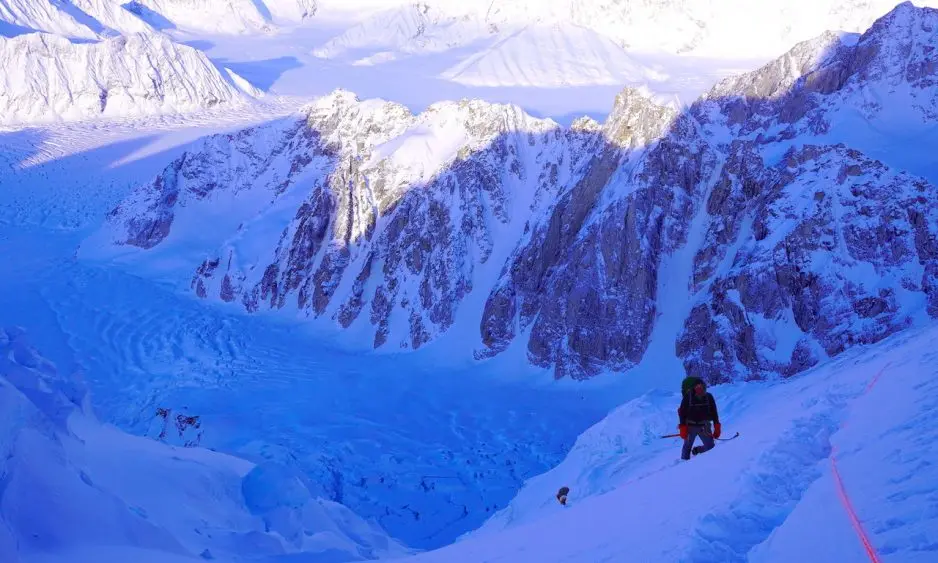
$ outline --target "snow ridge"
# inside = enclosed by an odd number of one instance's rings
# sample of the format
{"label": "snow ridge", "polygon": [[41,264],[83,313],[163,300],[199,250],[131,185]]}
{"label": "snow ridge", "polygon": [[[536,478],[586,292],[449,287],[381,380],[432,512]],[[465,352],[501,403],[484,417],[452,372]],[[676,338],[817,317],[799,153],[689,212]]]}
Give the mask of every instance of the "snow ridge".
{"label": "snow ridge", "polygon": [[[603,127],[581,121],[571,130],[526,115],[517,108],[475,101],[443,102],[416,117],[399,105],[337,92],[309,107],[306,119],[207,140],[114,210],[104,231],[85,246],[87,253],[143,261],[174,249],[200,261],[190,285],[197,295],[240,304],[253,312],[265,307],[336,322],[352,342],[371,342],[375,349],[418,349],[451,331],[478,361],[502,354],[518,339],[526,340],[528,361],[562,376],[581,378],[639,367],[651,343],[662,299],[687,304],[673,310],[660,347],[677,350],[684,369],[713,381],[795,374],[854,345],[874,342],[938,314],[938,212],[926,203],[936,196],[936,183],[850,147],[865,138],[842,115],[859,110],[869,124],[884,120],[888,108],[910,106],[906,119],[926,127],[936,119],[935,68],[927,63],[938,12],[906,3],[895,8],[856,40],[828,34],[799,46],[767,67],[726,82],[686,110],[660,106],[638,89],[624,89]],[[686,255],[686,281],[662,276],[670,260]],[[211,233],[202,226],[207,215],[224,217]]]}
{"label": "snow ridge", "polygon": [[33,33],[8,39],[0,37],[0,59],[3,70],[0,74],[0,123],[9,124],[137,115],[190,111],[225,104],[238,104],[248,99],[244,92],[223,77],[201,52],[187,46],[176,44],[163,35],[150,33],[116,37],[93,43],[75,44],[62,37],[40,33]]}
{"label": "snow ridge", "polygon": [[[771,60],[797,42],[809,40],[827,30],[850,33],[864,32],[876,18],[895,6],[891,0],[801,0],[783,3],[755,3],[744,0],[690,2],[685,0],[644,0],[624,2],[604,0],[526,0],[512,2],[430,0],[418,3],[397,2],[346,29],[313,51],[316,56],[374,66],[409,57],[453,52],[460,62],[442,71],[441,77],[469,85],[554,87],[587,84],[634,84],[667,79],[658,68],[637,62],[654,52],[732,59],[743,53],[754,59]],[[924,0],[920,5],[938,6],[934,0]]]}

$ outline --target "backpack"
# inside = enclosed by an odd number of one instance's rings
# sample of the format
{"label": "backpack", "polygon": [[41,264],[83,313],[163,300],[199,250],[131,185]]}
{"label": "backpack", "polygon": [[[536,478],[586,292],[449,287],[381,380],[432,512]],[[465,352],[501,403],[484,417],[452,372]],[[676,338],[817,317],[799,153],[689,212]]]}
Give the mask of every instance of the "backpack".
{"label": "backpack", "polygon": [[691,390],[699,383],[705,383],[701,378],[693,376],[689,376],[684,378],[682,382],[682,396],[687,394]]}

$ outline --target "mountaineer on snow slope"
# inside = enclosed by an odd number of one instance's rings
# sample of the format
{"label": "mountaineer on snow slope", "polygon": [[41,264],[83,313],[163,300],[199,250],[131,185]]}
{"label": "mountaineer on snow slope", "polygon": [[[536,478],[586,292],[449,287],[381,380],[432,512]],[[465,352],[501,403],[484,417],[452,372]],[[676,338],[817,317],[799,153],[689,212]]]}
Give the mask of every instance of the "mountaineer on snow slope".
{"label": "mountaineer on snow slope", "polygon": [[[683,398],[678,411],[680,436],[683,440],[681,459],[689,461],[691,454],[696,455],[708,451],[714,447],[714,438],[718,439],[721,434],[721,426],[715,400],[711,394],[706,391],[706,383],[698,377],[686,377],[682,383]],[[693,446],[698,436],[702,439],[703,446]],[[714,426],[711,432],[711,422]]]}

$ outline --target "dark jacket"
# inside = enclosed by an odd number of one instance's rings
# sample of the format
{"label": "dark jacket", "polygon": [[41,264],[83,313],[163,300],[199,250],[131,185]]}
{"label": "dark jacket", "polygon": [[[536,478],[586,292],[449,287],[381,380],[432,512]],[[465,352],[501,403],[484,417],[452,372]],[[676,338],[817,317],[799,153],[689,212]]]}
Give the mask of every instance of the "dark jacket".
{"label": "dark jacket", "polygon": [[678,412],[679,414],[680,424],[703,424],[707,422],[719,423],[719,418],[716,403],[712,395],[708,391],[699,396],[692,388],[683,398]]}

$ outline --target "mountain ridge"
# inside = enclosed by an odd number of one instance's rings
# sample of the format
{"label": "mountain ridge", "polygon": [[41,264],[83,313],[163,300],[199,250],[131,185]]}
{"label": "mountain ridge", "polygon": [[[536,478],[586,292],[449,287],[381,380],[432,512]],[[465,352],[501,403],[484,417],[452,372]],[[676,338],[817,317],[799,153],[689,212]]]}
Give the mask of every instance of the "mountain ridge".
{"label": "mountain ridge", "polygon": [[[686,370],[703,373],[712,381],[794,373],[849,346],[882,338],[866,318],[900,329],[934,309],[932,240],[938,230],[934,212],[916,202],[936,190],[926,179],[899,172],[832,138],[838,116],[855,98],[883,84],[909,84],[902,94],[920,102],[912,108],[928,121],[935,107],[927,104],[934,73],[924,60],[937,11],[904,3],[881,18],[855,41],[831,33],[797,46],[776,62],[720,85],[683,112],[656,105],[635,89],[624,89],[602,129],[564,129],[496,105],[467,101],[445,104],[460,117],[433,109],[415,117],[400,106],[381,101],[361,102],[341,92],[323,99],[291,135],[305,144],[285,139],[271,156],[291,159],[268,179],[245,187],[277,197],[301,170],[319,170],[311,192],[293,193],[295,216],[275,243],[276,226],[263,227],[269,242],[255,245],[276,257],[239,271],[230,249],[201,263],[191,284],[197,294],[242,301],[249,311],[286,307],[288,295],[302,316],[324,316],[347,329],[369,305],[374,348],[390,344],[416,350],[456,325],[477,325],[475,359],[496,357],[518,338],[526,338],[528,360],[560,377],[583,378],[637,367],[648,352],[660,312],[678,323],[657,347],[673,342]],[[190,162],[225,161],[237,154],[196,152],[183,159],[110,217],[111,241],[146,248],[157,246],[172,231],[162,218],[173,215],[176,199],[224,189],[201,169],[186,172],[187,186],[166,191],[167,181]],[[432,129],[459,124],[429,144],[416,145],[417,155],[436,145],[448,147],[433,166],[437,178],[427,190],[424,166],[396,163],[375,150],[422,120]],[[736,263],[769,251],[767,234],[800,225],[784,243],[799,259],[767,265],[761,274],[727,276]],[[818,269],[823,251],[858,268],[879,268],[891,282],[875,291]],[[916,213],[889,218],[890,228],[869,221],[862,193],[888,195],[896,209],[908,204]],[[848,231],[819,247],[809,225],[833,225],[833,204],[858,208]],[[745,281],[752,292],[767,291],[759,276],[775,276],[772,306],[732,293]],[[830,313],[843,321],[817,324],[824,317],[823,290],[843,296]],[[673,267],[689,276],[687,289],[660,275]],[[473,303],[488,292],[482,311],[459,309],[471,293]],[[511,226],[516,238],[505,242],[490,225]],[[814,184],[825,197],[794,204]],[[877,242],[888,239],[902,258],[882,254]],[[770,336],[779,330],[802,336],[784,344]],[[822,177],[813,170],[823,162],[841,171]],[[875,120],[883,105],[867,104],[862,111]],[[490,267],[487,288],[472,272]],[[892,186],[892,190],[868,191],[870,181]],[[494,250],[501,267],[485,265]],[[376,120],[374,108],[395,108]],[[263,168],[272,161],[255,155]]]}
{"label": "mountain ridge", "polygon": [[0,37],[0,56],[5,70],[0,76],[3,92],[0,96],[0,123],[15,124],[108,117],[119,117],[166,112],[185,112],[226,104],[242,103],[251,98],[230,70],[226,79],[201,52],[193,48],[175,43],[160,33],[142,33],[114,37],[95,43],[74,43],[63,37],[44,33],[31,33],[8,39]]}

